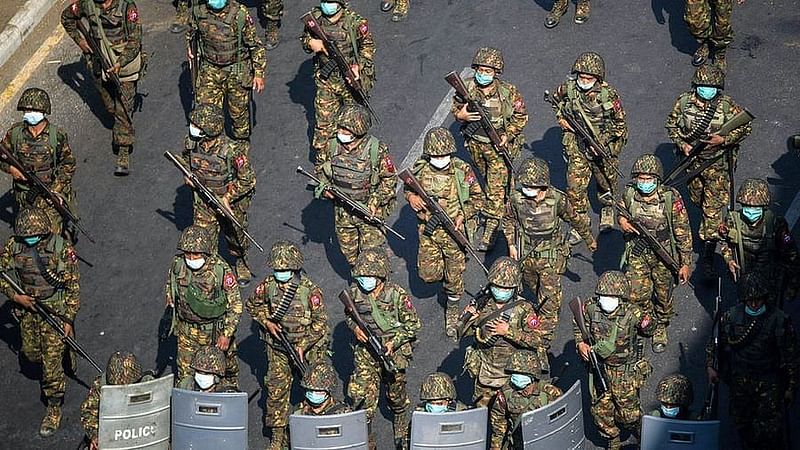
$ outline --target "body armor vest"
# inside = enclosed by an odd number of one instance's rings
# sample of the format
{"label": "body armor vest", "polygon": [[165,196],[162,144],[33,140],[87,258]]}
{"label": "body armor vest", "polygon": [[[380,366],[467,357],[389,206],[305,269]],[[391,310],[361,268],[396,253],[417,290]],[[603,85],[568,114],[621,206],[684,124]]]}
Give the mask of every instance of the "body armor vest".
{"label": "body armor vest", "polygon": [[444,200],[445,205],[444,209],[448,216],[453,219],[459,215],[462,209],[459,199],[457,182],[454,171],[452,161],[447,170],[441,171],[431,169],[422,171],[419,181],[430,196],[434,198]]}
{"label": "body armor vest", "polygon": [[242,46],[242,29],[244,20],[239,17],[241,13],[239,9],[228,4],[223,11],[216,13],[211,12],[204,6],[198,7],[197,20],[197,25],[200,35],[200,43],[203,57],[212,64],[219,66],[227,66],[238,62],[248,57]]}
{"label": "body armor vest", "polygon": [[604,364],[614,367],[618,367],[636,362],[637,355],[636,350],[637,333],[635,324],[631,323],[633,316],[629,311],[627,305],[621,302],[617,309],[613,313],[613,318],[603,312],[594,302],[586,305],[591,321],[589,328],[590,333],[594,337],[595,342],[607,339],[613,334],[613,328],[617,328],[616,332],[617,336],[615,343],[616,349],[614,353],[604,360]]}
{"label": "body armor vest", "polygon": [[[91,0],[84,0],[85,7],[83,9],[88,12],[97,11],[100,22],[99,26],[95,20],[89,20],[91,32],[99,41],[104,32],[109,42],[114,46],[127,43],[127,31],[125,27],[127,4],[127,0],[118,0],[118,6],[109,11],[105,11]],[[102,25],[102,30],[99,29]]]}
{"label": "body armor vest", "polygon": [[[59,261],[60,254],[63,250],[64,242],[60,236],[53,236],[44,246],[28,247],[22,244],[15,244],[13,257],[17,274],[26,293],[38,300],[45,302],[55,299],[55,295],[63,286],[63,280],[59,272],[63,272],[63,268],[59,267]],[[40,267],[36,260],[37,253],[44,271]]]}
{"label": "body armor vest", "polygon": [[728,366],[734,375],[745,375],[758,378],[773,376],[778,368],[780,360],[779,343],[776,335],[783,334],[783,324],[779,321],[784,315],[770,306],[764,314],[755,318],[746,314],[744,304],[738,304],[733,312],[731,322],[725,323],[725,334],[727,338],[723,348],[730,356]]}
{"label": "body armor vest", "polygon": [[353,298],[356,309],[369,328],[375,332],[382,340],[391,338],[402,325],[399,320],[398,301],[400,296],[396,291],[385,284],[384,289],[379,299],[372,299],[369,294],[365,294],[356,288],[356,294]]}
{"label": "body armor vest", "polygon": [[[569,81],[566,86],[567,96],[570,101],[567,106],[577,113],[578,117],[582,117],[579,111],[583,111],[585,117],[589,120],[591,127],[599,133],[604,133],[606,130],[606,125],[610,116],[610,111],[614,106],[608,102],[609,93],[606,87],[601,86],[598,91],[590,91],[585,93],[579,92],[575,81]],[[596,95],[588,96],[589,92],[596,92]],[[600,81],[595,82],[600,84]]]}
{"label": "body armor vest", "polygon": [[[338,22],[332,23],[324,16],[318,8],[315,8],[313,15],[324,32],[328,37],[341,51],[346,60],[352,64],[358,64],[354,39],[355,35],[353,13],[346,8],[343,15]],[[322,53],[317,53],[318,63],[320,67],[324,66],[329,63],[333,64],[329,57]],[[337,69],[331,72],[331,77],[336,77],[341,78],[341,72]]]}
{"label": "body armor vest", "polygon": [[198,143],[189,155],[190,170],[197,175],[205,186],[209,188],[215,195],[222,196],[227,192],[227,186],[232,178],[231,168],[228,159],[223,155],[225,148],[224,139],[219,139],[218,142],[213,143],[210,149],[206,150]]}
{"label": "body armor vest", "polygon": [[348,152],[342,145],[337,144],[331,159],[332,180],[333,184],[343,192],[354,200],[363,202],[368,199],[370,190],[372,170],[372,164],[370,152],[371,142],[374,138],[370,137],[364,140],[355,148]]}
{"label": "body armor vest", "polygon": [[775,253],[774,219],[775,217],[771,210],[765,210],[763,220],[759,221],[756,225],[751,225],[742,219],[740,211],[733,214],[733,220],[736,221],[736,229],[740,235],[742,249],[744,249],[745,267],[750,268],[761,267],[765,268],[771,266]]}
{"label": "body armor vest", "polygon": [[[472,78],[465,82],[468,94],[476,100],[486,110],[490,117],[490,121],[499,133],[505,130],[508,121],[513,115],[514,111],[509,88],[503,84],[501,80],[495,80],[495,88],[493,92],[486,97]],[[462,126],[469,138],[485,143],[491,142],[485,129],[481,126],[479,122],[471,122]]]}
{"label": "body armor vest", "polygon": [[[36,175],[46,186],[51,187],[55,177],[55,155],[57,143],[56,138],[57,129],[49,124],[43,132],[48,134],[48,139],[44,140],[40,138],[33,140],[24,135],[24,125],[20,125],[18,130],[12,131],[12,138],[13,151],[22,165],[29,171]],[[20,136],[13,136],[18,133]],[[28,187],[24,184],[20,184],[23,186]]]}
{"label": "body armor vest", "polygon": [[514,201],[522,231],[526,239],[524,245],[528,246],[533,250],[542,250],[545,248],[541,244],[551,242],[555,234],[560,230],[561,224],[561,220],[558,214],[557,206],[560,199],[560,193],[551,194],[552,189],[548,189],[548,193],[543,201],[538,203],[530,199],[525,198],[521,193],[514,193]]}
{"label": "body armor vest", "polygon": [[224,315],[227,305],[227,299],[222,289],[224,271],[219,262],[208,259],[205,266],[196,271],[190,270],[186,265],[181,255],[175,261],[171,279],[173,297],[178,315],[181,319],[188,322],[202,324],[215,322]]}
{"label": "body armor vest", "polygon": [[[731,109],[730,103],[722,98],[719,102],[709,101],[706,102],[706,108],[715,103],[716,103],[716,108],[709,124],[704,130],[695,130],[699,123],[704,123],[704,117],[707,113],[705,109],[699,108],[694,102],[689,100],[690,97],[683,101],[684,105],[682,112],[680,123],[681,131],[683,136],[688,136],[696,132],[700,137],[717,132],[725,122],[725,112]],[[709,159],[718,153],[719,147],[707,147],[698,156],[702,159]],[[693,96],[692,93],[687,95]]]}
{"label": "body armor vest", "polygon": [[[476,340],[476,345],[480,352],[480,368],[477,377],[481,384],[496,388],[503,386],[509,376],[505,370],[511,356],[517,349],[511,342],[504,337],[500,337],[496,339],[490,337],[486,343],[482,343]],[[490,336],[491,332],[487,329],[488,323],[481,323],[488,316],[504,305],[491,300],[482,311],[476,323],[481,324],[480,335],[485,336]],[[504,311],[499,317],[511,324],[518,322],[519,307],[515,306]]]}
{"label": "body armor vest", "polygon": [[[301,276],[297,290],[290,302],[289,306],[280,323],[281,326],[286,333],[289,341],[293,344],[299,342],[307,335],[307,331],[312,322],[311,317],[311,311],[309,300],[311,291],[308,284],[310,284],[306,278]],[[289,287],[288,283],[282,284],[282,289],[272,276],[266,288],[270,312],[273,313],[279,308],[282,302],[285,290],[283,288]],[[280,343],[274,342],[275,347],[280,347]]]}

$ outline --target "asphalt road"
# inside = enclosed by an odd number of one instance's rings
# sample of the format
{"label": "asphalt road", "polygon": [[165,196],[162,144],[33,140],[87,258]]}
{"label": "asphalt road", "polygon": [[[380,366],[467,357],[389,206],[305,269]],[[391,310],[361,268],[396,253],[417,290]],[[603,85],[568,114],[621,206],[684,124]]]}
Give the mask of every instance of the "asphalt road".
{"label": "asphalt road", "polygon": [[[526,98],[530,117],[523,156],[535,154],[550,162],[555,186],[566,186],[559,134],[548,106],[541,99],[543,89],[553,89],[568,73],[577,54],[589,49],[604,56],[610,82],[618,88],[628,115],[630,138],[620,166],[625,173],[639,154],[656,151],[668,168],[674,161],[663,124],[677,95],[688,88],[693,71],[689,63],[695,45],[682,22],[682,1],[660,0],[649,2],[594,1],[591,21],[579,27],[570,21],[573,8],[556,29],[547,30],[541,25],[551,1],[414,1],[408,21],[396,25],[379,12],[377,1],[353,0],[350,5],[368,18],[378,46],[377,61],[378,79],[372,103],[384,120],[372,132],[389,143],[394,160],[402,162],[448,91],[442,75],[468,66],[476,49],[487,44],[503,49],[507,68],[502,77],[516,84]],[[27,85],[47,88],[54,103],[51,121],[66,128],[79,162],[75,180],[80,212],[98,243],[80,242],[77,250],[95,267],[82,266],[82,307],[77,320],[78,338],[101,364],[115,349],[133,350],[147,366],[161,365],[174,353],[174,341],[159,345],[156,330],[163,306],[163,285],[180,231],[191,222],[190,194],[176,170],[161,155],[166,150],[179,151],[186,128],[186,114],[191,102],[183,69],[183,40],[167,31],[172,15],[171,5],[163,1],[141,0],[139,4],[145,31],[145,48],[153,55],[146,78],[139,84],[144,106],[135,116],[137,140],[129,178],[113,178],[109,121],[72,42],[65,37],[31,74]],[[346,264],[334,240],[331,205],[313,200],[304,180],[293,172],[298,164],[311,168],[309,146],[314,93],[311,58],[299,47],[300,15],[315,4],[311,1],[287,2],[281,45],[270,53],[266,93],[256,96],[256,121],[251,156],[259,179],[252,209],[250,231],[266,248],[279,237],[301,242],[308,272],[325,290],[333,335],[336,369],[344,382],[352,372],[351,339],[335,294],[347,284]],[[766,6],[752,1],[735,9],[737,38],[729,52],[727,92],[756,115],[753,134],[743,143],[736,183],[750,176],[770,177],[779,213],[784,212],[798,191],[797,156],[786,152],[786,138],[797,130],[795,69],[800,57],[800,13],[794,0],[777,0]],[[0,365],[4,368],[0,383],[0,433],[4,448],[35,449],[75,448],[82,434],[78,408],[87,391],[80,381],[69,380],[61,431],[44,441],[36,434],[43,411],[35,372],[21,369],[16,355],[20,342],[5,303],[0,314]],[[442,332],[443,308],[435,301],[438,287],[426,286],[416,276],[416,245],[413,216],[403,201],[390,222],[409,239],[404,244],[392,238],[394,280],[410,289],[423,322],[408,389],[415,401],[422,377],[437,369],[455,376],[461,400],[469,399],[472,382],[460,373],[466,343],[456,347]],[[685,286],[675,289],[676,310],[667,351],[651,359],[655,370],[642,394],[644,410],[655,408],[654,387],[663,375],[680,370],[695,382],[695,410],[700,408],[704,392],[703,347],[708,335],[716,281],[707,284],[694,276],[695,292]],[[623,243],[618,231],[600,236],[600,249],[593,257],[582,245],[577,247],[564,281],[564,299],[590,294],[599,273],[617,266]],[[261,382],[267,363],[250,317],[243,316],[238,332],[243,389],[252,393]],[[559,385],[566,389],[586,372],[575,356],[569,312],[564,308],[552,367],[557,374],[568,361]],[[252,448],[262,447],[262,398],[250,408],[250,441]],[[380,416],[375,422],[381,448],[390,448],[391,422]],[[723,388],[723,446],[735,449],[737,440],[728,420]],[[471,263],[467,275],[467,289],[473,293],[483,281],[482,273]],[[0,197],[0,221],[11,224],[11,195]],[[11,106],[1,112],[0,124],[4,130],[21,118]],[[266,276],[265,255],[254,252],[250,257],[258,278]],[[95,373],[82,361],[77,374],[83,383],[90,383]],[[604,445],[585,413],[587,437],[597,445]],[[723,293],[728,304],[734,302],[732,284],[725,278]],[[689,207],[695,229],[698,223],[697,208]],[[486,258],[487,264],[501,255],[497,250]],[[11,228],[2,225],[0,235],[5,239]],[[8,177],[3,177],[3,192],[9,187]],[[789,305],[796,318],[797,305]]]}

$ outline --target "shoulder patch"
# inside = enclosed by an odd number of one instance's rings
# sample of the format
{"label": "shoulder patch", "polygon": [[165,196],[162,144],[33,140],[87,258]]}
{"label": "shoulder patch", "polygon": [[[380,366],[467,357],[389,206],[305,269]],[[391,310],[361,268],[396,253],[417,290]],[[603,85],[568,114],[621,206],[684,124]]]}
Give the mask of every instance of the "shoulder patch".
{"label": "shoulder patch", "polygon": [[414,307],[412,302],[410,296],[406,296],[404,300],[404,305],[406,309],[406,310],[410,311],[414,310]]}
{"label": "shoulder patch", "polygon": [[369,29],[367,20],[363,20],[358,27],[358,32],[361,37],[365,36],[369,33]]}
{"label": "shoulder patch", "polygon": [[513,107],[515,111],[519,111],[524,108],[525,104],[520,94],[515,99],[514,104],[513,102]]}
{"label": "shoulder patch", "polygon": [[239,155],[235,160],[235,164],[237,168],[237,169],[241,169],[245,164],[246,163],[246,159],[244,155]]}
{"label": "shoulder patch", "polygon": [[73,14],[77,16],[78,16],[80,11],[79,2],[76,0],[70,5],[70,9]]}
{"label": "shoulder patch", "polygon": [[619,98],[616,98],[613,102],[613,109],[617,112],[619,112],[621,109],[621,103]]}
{"label": "shoulder patch", "polygon": [[319,307],[322,303],[322,299],[318,291],[313,293],[309,300],[311,305],[314,307]]}
{"label": "shoulder patch", "polygon": [[255,292],[257,295],[263,295],[265,288],[263,282],[262,284],[259,284],[256,289]]}
{"label": "shoulder patch", "polygon": [[138,11],[136,7],[134,6],[133,6],[128,9],[127,18],[128,21],[134,23],[138,21],[139,17]]}
{"label": "shoulder patch", "polygon": [[226,289],[230,289],[232,287],[236,284],[236,277],[230,272],[228,272],[224,275],[223,284]]}
{"label": "shoulder patch", "polygon": [[729,229],[726,223],[722,222],[718,227],[717,231],[720,236],[727,237],[729,234]]}
{"label": "shoulder patch", "polygon": [[538,328],[540,324],[541,323],[539,317],[535,314],[537,313],[532,312],[526,317],[525,321],[528,327],[533,330]]}
{"label": "shoulder patch", "polygon": [[394,173],[396,172],[396,168],[393,162],[393,161],[388,153],[384,156],[384,165],[385,163],[387,169],[390,173]]}
{"label": "shoulder patch", "polygon": [[676,211],[678,213],[682,213],[685,209],[685,207],[683,201],[681,197],[677,197],[673,202],[673,207]]}
{"label": "shoulder patch", "polygon": [[250,14],[248,12],[245,19],[247,24],[251,26],[254,25],[254,20]]}
{"label": "shoulder patch", "polygon": [[73,248],[69,248],[67,251],[67,256],[72,263],[77,263],[78,259],[77,255],[74,249]]}
{"label": "shoulder patch", "polygon": [[646,328],[650,325],[651,321],[651,318],[649,314],[645,314],[640,323],[640,328]]}
{"label": "shoulder patch", "polygon": [[465,179],[466,183],[472,185],[476,180],[474,173],[471,169],[468,169],[466,173]]}
{"label": "shoulder patch", "polygon": [[506,404],[506,401],[505,396],[502,391],[503,390],[498,390],[496,396],[496,400],[499,405],[504,408]]}

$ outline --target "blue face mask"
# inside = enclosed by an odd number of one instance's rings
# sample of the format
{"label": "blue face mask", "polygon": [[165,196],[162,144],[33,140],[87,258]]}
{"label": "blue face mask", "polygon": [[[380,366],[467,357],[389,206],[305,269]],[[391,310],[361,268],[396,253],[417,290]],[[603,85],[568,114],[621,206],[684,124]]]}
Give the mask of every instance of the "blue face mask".
{"label": "blue face mask", "polygon": [[492,83],[494,77],[491,75],[487,75],[480,72],[476,72],[475,75],[475,81],[481,86],[486,86]]}
{"label": "blue face mask", "polygon": [[493,296],[497,302],[507,302],[513,296],[514,290],[513,288],[504,288],[496,286],[491,286],[490,290]]}
{"label": "blue face mask", "polygon": [[294,273],[290,270],[275,270],[273,273],[274,278],[279,282],[285,282],[289,281],[292,277]]}
{"label": "blue face mask", "polygon": [[680,407],[679,406],[671,407],[666,407],[666,406],[662,404],[661,407],[661,411],[664,416],[668,418],[676,418],[680,411]]}
{"label": "blue face mask", "polygon": [[40,236],[28,236],[23,238],[24,243],[28,246],[31,247],[35,246],[37,244],[41,241],[42,237]]}
{"label": "blue face mask", "polygon": [[39,124],[44,118],[44,113],[37,111],[28,111],[23,114],[23,121],[27,124],[33,126]]}
{"label": "blue face mask", "polygon": [[696,86],[696,92],[699,97],[705,100],[711,100],[716,96],[718,92],[718,88],[714,87],[706,86]]}
{"label": "blue face mask", "polygon": [[657,181],[651,181],[645,182],[637,181],[636,185],[637,189],[643,194],[649,195],[656,189],[657,185]]}
{"label": "blue face mask", "polygon": [[356,279],[361,289],[366,292],[371,292],[376,288],[377,284],[377,278],[375,277],[364,276],[360,276],[355,278]]}
{"label": "blue face mask", "polygon": [[305,396],[307,400],[311,403],[315,405],[319,405],[323,403],[328,397],[327,393],[319,391],[306,391]]}
{"label": "blue face mask", "polygon": [[742,209],[742,213],[749,223],[754,223],[761,219],[763,212],[763,208],[756,206],[744,206]]}
{"label": "blue face mask", "polygon": [[210,8],[214,10],[219,10],[223,9],[226,5],[227,4],[227,0],[208,0],[207,3]]}
{"label": "blue face mask", "polygon": [[426,412],[433,413],[438,413],[436,414],[444,413],[448,410],[448,406],[446,405],[438,405],[436,404],[426,403],[425,408]]}
{"label": "blue face mask", "polygon": [[749,315],[753,317],[756,317],[762,315],[766,310],[766,304],[762,304],[759,308],[754,310],[749,307],[750,306],[745,306],[745,312]]}
{"label": "blue face mask", "polygon": [[332,16],[336,14],[339,10],[340,5],[335,2],[321,2],[320,7],[323,14],[327,16]]}
{"label": "blue face mask", "polygon": [[522,374],[512,374],[510,378],[510,382],[515,388],[520,389],[524,389],[532,383],[532,380],[530,376]]}

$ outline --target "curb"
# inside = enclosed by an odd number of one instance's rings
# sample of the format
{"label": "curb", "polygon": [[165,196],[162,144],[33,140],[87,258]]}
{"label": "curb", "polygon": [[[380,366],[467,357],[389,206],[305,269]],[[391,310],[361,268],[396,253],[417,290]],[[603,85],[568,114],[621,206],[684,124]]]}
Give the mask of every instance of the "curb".
{"label": "curb", "polygon": [[20,46],[25,38],[36,26],[54,4],[58,0],[26,0],[24,5],[21,8],[11,19],[0,34],[0,68],[6,63]]}

